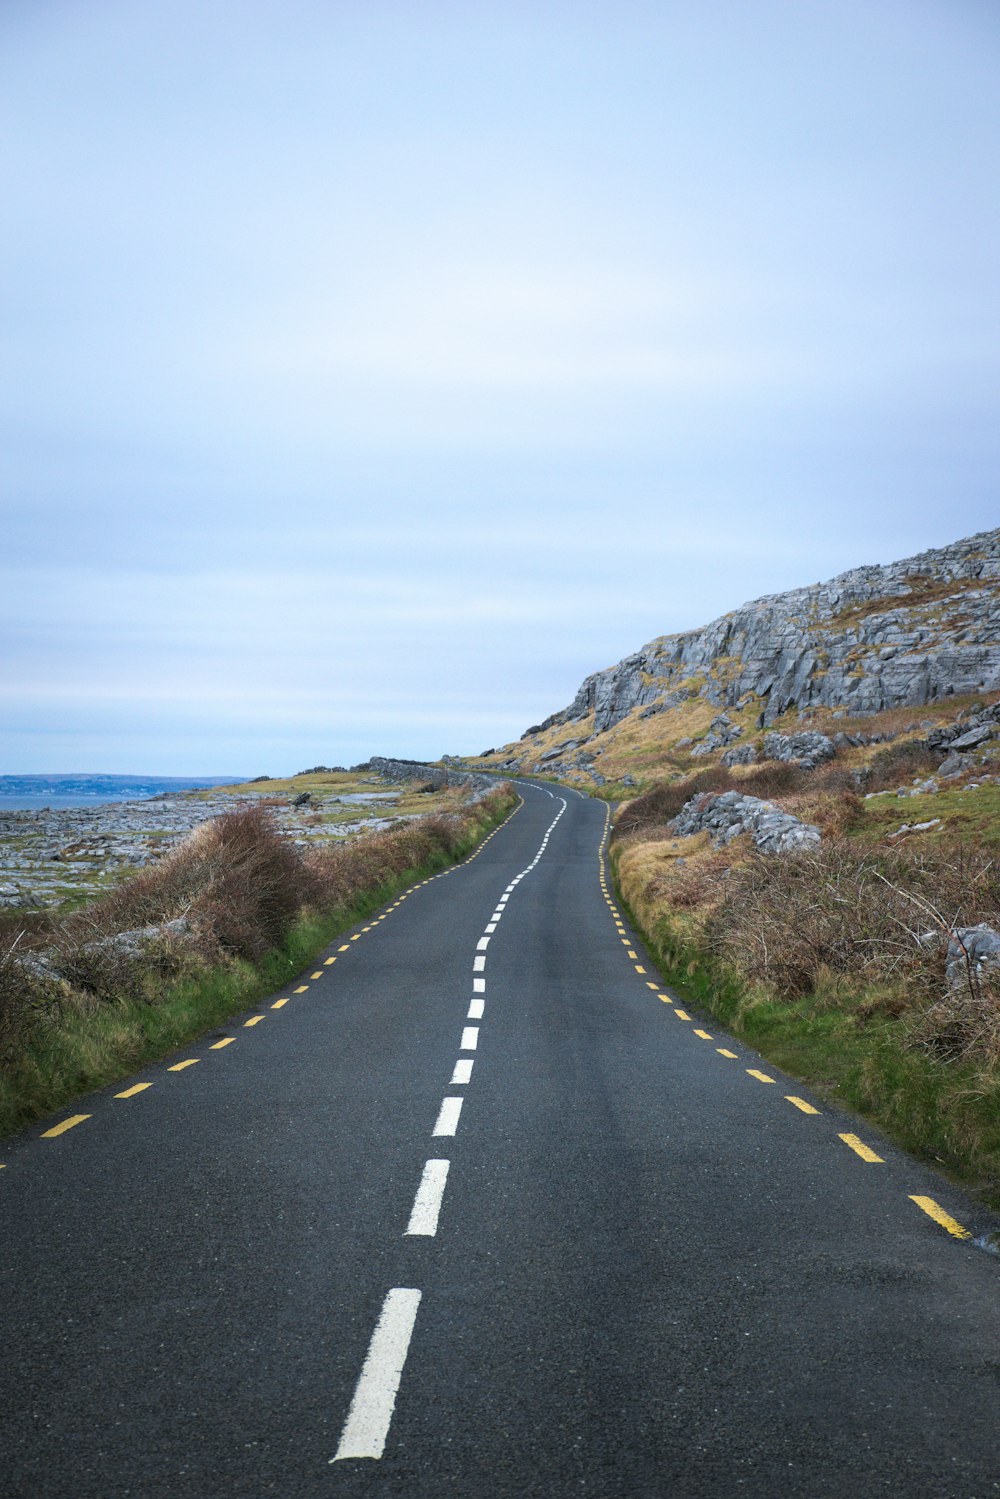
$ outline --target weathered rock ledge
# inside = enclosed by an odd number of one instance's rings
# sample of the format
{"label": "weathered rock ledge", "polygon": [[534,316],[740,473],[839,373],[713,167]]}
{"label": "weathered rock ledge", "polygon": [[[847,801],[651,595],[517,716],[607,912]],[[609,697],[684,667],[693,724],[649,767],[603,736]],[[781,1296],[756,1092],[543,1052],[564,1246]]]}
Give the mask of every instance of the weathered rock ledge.
{"label": "weathered rock ledge", "polygon": [[540,729],[575,722],[594,712],[594,733],[602,733],[637,708],[656,713],[697,694],[722,708],[759,702],[761,728],[792,708],[829,707],[864,716],[897,706],[920,705],[949,695],[987,692],[1000,688],[1000,532],[999,528],[891,564],[856,567],[825,583],[757,599],[699,629],[658,638],[615,665],[586,678],[569,707],[545,720]]}

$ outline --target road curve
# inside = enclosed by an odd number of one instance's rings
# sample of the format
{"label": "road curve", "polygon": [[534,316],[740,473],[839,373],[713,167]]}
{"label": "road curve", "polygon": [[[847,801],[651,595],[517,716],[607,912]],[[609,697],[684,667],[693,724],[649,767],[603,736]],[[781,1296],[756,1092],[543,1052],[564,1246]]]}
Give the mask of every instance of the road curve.
{"label": "road curve", "polygon": [[573,792],[524,784],[523,804],[468,863],[422,883],[329,949],[304,975],[250,1013],[0,1147],[1,1281],[5,1347],[0,1405],[0,1492],[12,1499],[211,1499],[234,1496],[514,1499],[903,1495],[908,1499],[980,1499],[1000,1493],[996,1406],[1000,1352],[1000,1263],[974,1241],[996,1225],[981,1210],[858,1121],[835,1111],[668,994],[618,910],[604,874],[605,807]]}

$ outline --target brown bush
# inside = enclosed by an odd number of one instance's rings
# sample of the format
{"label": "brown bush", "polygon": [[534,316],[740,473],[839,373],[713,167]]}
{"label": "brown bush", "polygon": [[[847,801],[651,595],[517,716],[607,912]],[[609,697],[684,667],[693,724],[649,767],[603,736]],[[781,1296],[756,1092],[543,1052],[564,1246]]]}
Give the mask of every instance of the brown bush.
{"label": "brown bush", "polygon": [[816,772],[805,769],[795,762],[766,761],[748,768],[740,783],[740,789],[746,794],[767,800],[792,794],[811,784]]}
{"label": "brown bush", "polygon": [[[267,809],[259,804],[238,809],[201,825],[168,855],[85,907],[63,918],[44,912],[0,914],[0,1053],[28,1019],[55,1013],[63,1002],[83,1007],[128,996],[157,1001],[171,980],[200,966],[236,959],[255,961],[286,941],[298,916],[308,908],[326,915],[355,908],[362,896],[441,854],[452,857],[482,817],[494,812],[511,791],[505,785],[476,806],[421,818],[330,847],[304,851],[281,832]],[[66,983],[25,960],[41,952]],[[156,929],[152,935],[122,942],[121,933],[141,933],[144,928]],[[164,927],[181,918],[186,927],[177,933]]]}
{"label": "brown bush", "polygon": [[830,838],[817,847],[781,859],[757,854],[731,870],[721,902],[707,924],[710,948],[749,980],[763,980],[781,997],[791,998],[811,993],[823,971],[856,976],[860,982],[905,982],[914,1003],[928,1005],[939,999],[944,987],[945,928],[987,922],[996,925],[1000,908],[1000,871],[986,853],[960,845],[865,847],[841,838]]}
{"label": "brown bush", "polygon": [[889,745],[876,752],[863,775],[864,788],[868,793],[894,789],[918,776],[931,776],[941,762],[941,756],[914,739]]}
{"label": "brown bush", "polygon": [[911,1042],[943,1061],[981,1061],[992,1067],[1000,1067],[1000,974],[993,972],[956,986],[915,1017],[910,1036]]}

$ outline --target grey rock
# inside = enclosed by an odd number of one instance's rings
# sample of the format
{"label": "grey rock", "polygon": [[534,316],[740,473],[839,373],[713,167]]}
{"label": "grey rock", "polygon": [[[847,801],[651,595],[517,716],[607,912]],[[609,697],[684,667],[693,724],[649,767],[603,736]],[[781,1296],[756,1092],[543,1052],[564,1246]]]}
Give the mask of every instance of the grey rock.
{"label": "grey rock", "polygon": [[747,765],[755,763],[757,759],[757,752],[755,746],[749,742],[741,745],[735,745],[725,751],[721,758],[721,764],[726,767],[730,767],[734,765]]}
{"label": "grey rock", "polygon": [[453,763],[455,757],[445,757],[449,762],[444,768],[420,762],[375,756],[369,762],[370,768],[387,781],[398,782],[417,780],[430,783],[439,788],[456,785],[466,785],[469,790],[469,801],[479,800],[496,788],[496,781],[489,776],[469,771]]}
{"label": "grey rock", "polygon": [[833,758],[836,752],[834,742],[824,734],[814,731],[806,731],[789,736],[775,732],[767,734],[763,742],[763,756],[767,759],[773,759],[783,762],[799,761],[805,768],[813,768]]}
{"label": "grey rock", "polygon": [[950,938],[946,960],[946,975],[950,984],[955,986],[968,982],[971,969],[974,976],[978,977],[986,970],[1000,967],[1000,933],[986,924],[955,929]]}
{"label": "grey rock", "polygon": [[993,727],[987,723],[975,727],[950,741],[950,748],[954,751],[961,751],[975,748],[989,740],[993,734]]}
{"label": "grey rock", "polygon": [[692,757],[705,756],[730,744],[744,733],[742,727],[733,724],[727,715],[723,714],[713,719],[706,737],[691,750]]}
{"label": "grey rock", "polygon": [[956,778],[965,772],[974,762],[971,756],[964,755],[952,750],[941,763],[938,769],[938,776],[945,779]]}
{"label": "grey rock", "polygon": [[[593,711],[596,731],[601,733],[635,710],[677,695],[699,695],[723,710],[745,700],[761,700],[761,728],[792,708],[828,707],[861,716],[897,706],[923,704],[948,695],[987,692],[1000,689],[1000,532],[999,528],[891,564],[856,567],[827,582],[757,599],[699,629],[658,638],[615,665],[587,677],[570,706],[546,720],[544,727],[577,721]],[[716,668],[721,657],[728,663],[725,672]]]}
{"label": "grey rock", "polygon": [[702,793],[689,801],[670,825],[672,831],[679,836],[688,836],[707,830],[716,846],[723,846],[742,834],[749,833],[758,849],[765,853],[785,854],[800,848],[817,844],[821,837],[819,827],[803,822],[767,801],[733,791],[718,793]]}
{"label": "grey rock", "polygon": [[889,835],[892,839],[897,839],[903,836],[916,832],[926,831],[941,824],[942,818],[935,818],[921,823],[911,824],[904,824],[893,833]]}

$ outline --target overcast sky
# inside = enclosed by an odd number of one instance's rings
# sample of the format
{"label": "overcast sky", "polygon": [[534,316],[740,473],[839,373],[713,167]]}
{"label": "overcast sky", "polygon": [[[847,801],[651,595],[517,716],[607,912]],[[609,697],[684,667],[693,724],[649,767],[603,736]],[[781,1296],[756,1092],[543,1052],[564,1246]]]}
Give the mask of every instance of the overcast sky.
{"label": "overcast sky", "polygon": [[994,0],[566,0],[246,0],[8,1],[0,8],[0,98],[3,328],[0,772],[276,773],[392,752],[424,757],[500,744],[571,699],[581,679],[661,633],[697,626],[750,598],[915,552],[999,524],[1000,10]]}

